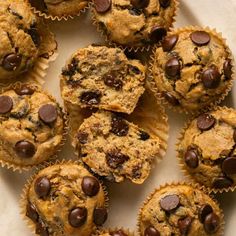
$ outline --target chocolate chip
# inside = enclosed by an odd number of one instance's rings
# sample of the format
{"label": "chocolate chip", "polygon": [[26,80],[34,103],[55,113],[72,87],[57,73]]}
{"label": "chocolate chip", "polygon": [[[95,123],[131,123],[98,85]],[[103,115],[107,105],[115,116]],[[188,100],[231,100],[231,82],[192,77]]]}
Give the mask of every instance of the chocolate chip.
{"label": "chocolate chip", "polygon": [[177,35],[171,35],[167,36],[163,39],[161,43],[163,51],[166,52],[168,52],[172,50],[176,44],[178,40],[179,36]]}
{"label": "chocolate chip", "polygon": [[130,71],[137,75],[140,74],[141,74],[141,72],[137,66],[130,65],[128,66]]}
{"label": "chocolate chip", "polygon": [[4,57],[2,64],[2,66],[5,70],[10,71],[15,71],[20,65],[22,60],[22,56],[20,55],[15,54],[17,53],[11,53]]}
{"label": "chocolate chip", "polygon": [[117,149],[114,149],[112,150],[106,154],[106,161],[109,167],[116,169],[118,167],[130,159],[129,158],[128,156],[123,154]]}
{"label": "chocolate chip", "polygon": [[224,74],[227,79],[230,79],[232,75],[232,69],[231,60],[230,59],[226,59],[226,61],[224,63],[223,68]]}
{"label": "chocolate chip", "polygon": [[206,205],[201,206],[200,210],[199,208],[198,217],[200,222],[203,223],[204,223],[206,216],[213,212],[213,211],[212,207],[208,204],[204,204]]}
{"label": "chocolate chip", "polygon": [[58,113],[57,115],[57,110],[55,106],[51,104],[46,104],[42,106],[41,106],[38,112],[39,116],[40,119],[44,122],[48,124],[50,124],[56,121],[57,117]]}
{"label": "chocolate chip", "polygon": [[161,7],[166,8],[169,6],[170,6],[171,0],[159,0],[159,2],[161,6]]}
{"label": "chocolate chip", "polygon": [[4,114],[10,112],[13,106],[13,102],[11,98],[12,97],[6,96],[2,95],[4,96],[0,96],[0,114]]}
{"label": "chocolate chip", "polygon": [[149,4],[150,0],[131,0],[131,4],[136,8],[141,9],[146,8]]}
{"label": "chocolate chip", "polygon": [[207,32],[203,31],[196,31],[192,33],[191,32],[190,37],[191,39],[193,43],[194,43],[198,46],[202,46],[206,45],[210,42],[211,38],[209,34]]}
{"label": "chocolate chip", "polygon": [[143,13],[141,9],[133,8],[131,9],[129,9],[129,13],[132,15],[137,16],[141,15]]}
{"label": "chocolate chip", "polygon": [[194,169],[198,167],[199,160],[198,157],[198,151],[195,149],[191,148],[187,150],[184,156],[184,159],[186,164],[189,168]]}
{"label": "chocolate chip", "polygon": [[39,221],[38,220],[39,215],[38,214],[36,208],[33,204],[29,203],[28,202],[26,209],[26,216],[28,217],[35,222]]}
{"label": "chocolate chip", "polygon": [[165,72],[167,76],[171,77],[175,77],[179,75],[180,73],[181,65],[178,59],[179,58],[174,57],[172,58],[171,58],[166,62],[165,67]]}
{"label": "chocolate chip", "polygon": [[144,131],[140,131],[140,135],[139,133],[140,137],[140,139],[144,141],[148,140],[150,137],[150,135],[146,132]]}
{"label": "chocolate chip", "polygon": [[211,67],[203,71],[201,75],[201,79],[205,88],[209,89],[213,89],[218,87],[220,83],[221,79],[221,74],[219,72],[217,67],[215,66],[211,66]]}
{"label": "chocolate chip", "polygon": [[86,104],[90,106],[91,105],[96,105],[100,103],[101,97],[102,96],[100,91],[86,91],[88,92],[83,92],[80,97],[80,100],[81,102]]}
{"label": "chocolate chip", "polygon": [[180,201],[179,197],[175,194],[171,195],[168,195],[161,199],[160,201],[160,205],[163,210],[168,212],[176,209],[179,205]]}
{"label": "chocolate chip", "polygon": [[111,1],[113,0],[94,0],[95,8],[98,13],[104,13],[108,11],[111,7]]}
{"label": "chocolate chip", "polygon": [[68,64],[67,69],[63,69],[62,71],[62,75],[72,77],[76,72],[78,64],[78,62],[74,57],[71,62],[71,63]]}
{"label": "chocolate chip", "polygon": [[81,185],[83,191],[86,195],[91,197],[95,196],[99,192],[100,186],[99,182],[98,181],[95,177],[89,176],[84,176]]}
{"label": "chocolate chip", "polygon": [[111,234],[111,236],[129,236],[127,234],[122,231],[124,230],[116,230],[118,231],[113,231]]}
{"label": "chocolate chip", "polygon": [[111,87],[115,89],[116,90],[121,90],[123,86],[123,84],[122,80],[118,79],[120,78],[115,78],[115,75],[109,74],[107,76],[106,74],[103,78],[105,85],[108,85],[106,86]]}
{"label": "chocolate chip", "polygon": [[107,219],[108,215],[107,213],[107,209],[105,208],[96,208],[95,210],[94,208],[93,217],[93,222],[98,226],[100,226],[104,224]]}
{"label": "chocolate chip", "polygon": [[150,226],[146,228],[144,232],[144,236],[160,236],[160,232],[152,226]]}
{"label": "chocolate chip", "polygon": [[232,186],[233,182],[233,180],[225,176],[221,177],[219,177],[214,180],[213,182],[212,187],[218,189],[227,188],[231,186]]}
{"label": "chocolate chip", "polygon": [[48,196],[50,192],[51,188],[51,184],[48,178],[44,177],[41,177],[36,180],[34,185],[34,189],[39,198],[43,198]]}
{"label": "chocolate chip", "polygon": [[70,212],[68,216],[68,220],[71,226],[76,228],[81,226],[85,223],[87,219],[87,215],[88,213],[86,208],[82,207],[78,207],[74,209],[70,211]]}
{"label": "chocolate chip", "polygon": [[163,92],[162,94],[168,102],[174,106],[178,106],[180,104],[177,98],[169,92]]}
{"label": "chocolate chip", "polygon": [[166,36],[167,32],[165,28],[157,26],[153,27],[152,29],[149,37],[152,42],[153,43],[157,43],[159,42]]}
{"label": "chocolate chip", "polygon": [[236,142],[236,130],[235,128],[233,135],[234,142]]}
{"label": "chocolate chip", "polygon": [[41,236],[49,236],[49,233],[47,228],[44,222],[40,219],[39,220],[39,221],[36,225],[36,229],[35,233],[40,235]]}
{"label": "chocolate chip", "polygon": [[215,125],[216,121],[216,119],[211,115],[206,113],[201,115],[197,118],[197,127],[202,131],[206,131],[210,129]]}
{"label": "chocolate chip", "polygon": [[83,144],[87,143],[88,139],[88,133],[81,131],[79,131],[77,135],[77,137],[80,143]]}
{"label": "chocolate chip", "polygon": [[218,216],[214,213],[211,213],[207,215],[204,222],[204,228],[206,232],[210,234],[214,233],[218,230],[220,222],[220,220]]}
{"label": "chocolate chip", "polygon": [[44,11],[48,8],[47,7],[45,3],[44,0],[29,0],[30,4],[38,10],[40,11]]}
{"label": "chocolate chip", "polygon": [[236,174],[236,157],[228,157],[223,161],[222,165],[222,168],[223,172],[227,175],[231,175]]}
{"label": "chocolate chip", "polygon": [[22,140],[23,141],[18,141],[15,145],[15,150],[18,156],[22,157],[23,158],[29,158],[33,157],[36,151],[35,148],[34,144],[32,144],[32,143],[28,141]]}
{"label": "chocolate chip", "polygon": [[16,88],[15,90],[16,94],[21,95],[21,96],[24,95],[32,95],[34,93],[34,89],[33,89],[26,85],[22,85],[22,86]]}
{"label": "chocolate chip", "polygon": [[112,116],[111,127],[111,132],[118,136],[125,136],[127,135],[129,130],[129,126],[123,118],[119,116],[114,115]]}
{"label": "chocolate chip", "polygon": [[192,221],[192,218],[189,216],[188,216],[184,218],[179,220],[178,222],[178,226],[180,231],[180,234],[184,236],[188,235],[188,233],[190,229]]}
{"label": "chocolate chip", "polygon": [[41,37],[37,29],[35,28],[31,28],[26,32],[31,36],[33,43],[34,41],[35,46],[38,47],[40,46],[41,41]]}

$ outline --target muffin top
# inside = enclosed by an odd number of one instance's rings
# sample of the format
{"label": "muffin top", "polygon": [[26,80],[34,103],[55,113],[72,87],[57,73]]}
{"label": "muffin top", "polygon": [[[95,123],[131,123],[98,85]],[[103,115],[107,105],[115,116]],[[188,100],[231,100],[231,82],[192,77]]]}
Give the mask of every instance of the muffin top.
{"label": "muffin top", "polygon": [[160,188],[162,189],[157,190],[148,198],[140,212],[139,224],[139,228],[141,235],[150,236],[171,235],[182,236],[180,235],[201,236],[213,235],[217,236],[222,235],[221,228],[221,224],[223,224],[223,217],[221,211],[218,206],[208,195],[194,187],[183,184],[179,184],[175,185],[171,185]]}
{"label": "muffin top", "polygon": [[127,230],[123,229],[104,229],[102,230],[98,230],[100,231],[96,233],[95,236],[131,236],[135,235]]}
{"label": "muffin top", "polygon": [[155,43],[159,42],[166,34],[173,22],[173,18],[175,14],[176,2],[175,0],[128,0],[94,0],[94,18],[100,28],[109,40],[122,45],[132,47],[146,46]]}
{"label": "muffin top", "polygon": [[226,188],[235,185],[236,179],[236,152],[235,148],[236,138],[236,111],[228,108],[219,108],[217,110],[207,113],[201,115],[195,119],[189,124],[182,137],[178,146],[179,157],[181,158],[181,162],[183,162],[184,166],[191,175],[195,179],[200,183],[212,188],[219,188],[217,189]]}
{"label": "muffin top", "polygon": [[39,23],[36,17],[32,12],[29,5],[25,1],[21,0],[7,0],[1,1],[0,12],[0,79],[8,79],[16,76],[30,69],[34,64],[35,60],[38,56],[41,39],[38,29],[38,25]]}
{"label": "muffin top", "polygon": [[179,29],[165,37],[165,38],[162,42],[162,47],[157,48],[154,52],[154,59],[152,68],[152,72],[155,85],[154,85],[166,100],[170,104],[190,112],[194,112],[202,109],[219,100],[226,92],[231,84],[232,69],[229,50],[224,41],[218,34],[208,29],[194,28],[189,28]]}
{"label": "muffin top", "polygon": [[6,162],[20,166],[28,166],[40,163],[55,154],[63,138],[64,126],[64,120],[62,110],[53,98],[36,87],[27,85],[23,85],[10,89],[0,94],[0,145],[1,155],[0,159]]}
{"label": "muffin top", "polygon": [[75,235],[86,236],[90,235],[95,226],[99,226],[103,224],[107,217],[107,211],[105,207],[105,194],[102,186],[99,182],[97,178],[93,177],[85,168],[78,164],[74,163],[63,163],[50,166],[40,171],[34,178],[27,192],[26,200],[27,202],[26,216],[32,220],[36,225],[36,234],[45,235],[55,235],[60,236],[64,235],[69,236]]}

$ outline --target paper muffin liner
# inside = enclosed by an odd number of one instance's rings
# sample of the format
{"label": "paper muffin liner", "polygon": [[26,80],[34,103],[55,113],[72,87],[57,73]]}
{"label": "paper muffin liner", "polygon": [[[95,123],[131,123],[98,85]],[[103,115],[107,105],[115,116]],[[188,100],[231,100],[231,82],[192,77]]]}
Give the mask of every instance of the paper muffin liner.
{"label": "paper muffin liner", "polygon": [[[99,23],[96,18],[95,15],[94,10],[95,12],[94,3],[93,1],[90,6],[91,10],[91,17],[93,25],[95,26],[97,30],[105,41],[107,43],[111,46],[113,47],[117,47],[121,49],[126,50],[129,52],[133,51],[134,52],[141,52],[150,51],[155,44],[151,44],[144,46],[128,46],[117,43],[110,40],[108,36],[104,31],[99,25]],[[179,0],[173,0],[174,2],[175,7],[174,8],[174,13],[172,17],[172,22],[168,30],[169,32],[173,27],[174,23],[176,22],[177,12],[179,8]],[[156,44],[159,45],[159,44],[160,43]]]}
{"label": "paper muffin liner", "polygon": [[[56,160],[66,141],[66,138],[68,134],[69,124],[67,123],[69,123],[67,115],[65,111],[51,94],[45,90],[43,90],[36,84],[31,84],[25,83],[17,82],[13,84],[3,88],[0,91],[1,94],[8,90],[15,89],[20,87],[23,85],[28,85],[26,86],[32,88],[36,91],[38,91],[45,94],[57,104],[60,109],[62,113],[63,124],[63,128],[62,139],[60,143],[57,147],[54,152],[54,155],[50,156],[47,160],[42,161],[42,163],[35,164],[31,165],[23,166],[10,162],[5,161],[7,160],[1,160],[0,158],[0,166],[5,167],[14,171],[18,171],[20,173],[31,170],[32,168],[43,163],[47,162],[48,160],[52,161],[52,160]],[[4,144],[4,141],[0,141],[0,157],[5,155],[6,153],[4,149],[2,148],[2,144]]]}
{"label": "paper muffin liner", "polygon": [[[27,225],[33,234],[35,234],[36,225],[30,218],[26,216],[26,212],[28,200],[27,197],[31,185],[33,181],[36,177],[40,171],[46,168],[54,165],[67,164],[76,164],[84,167],[82,164],[77,161],[69,160],[58,160],[55,162],[46,162],[35,167],[35,171],[33,175],[29,178],[23,188],[20,198],[19,205],[20,209],[20,213],[21,217]],[[105,198],[104,202],[104,206],[107,210],[108,212],[109,200],[108,193],[106,187],[103,182],[100,178],[97,178],[103,190],[104,194],[104,198]],[[99,228],[95,226],[94,226],[93,228],[93,232],[94,232]],[[58,236],[56,235],[54,234],[54,236]]]}
{"label": "paper muffin liner", "polygon": [[223,210],[221,208],[218,202],[215,198],[213,194],[210,194],[206,188],[196,183],[187,182],[183,181],[179,181],[181,182],[172,182],[163,184],[153,190],[143,202],[139,210],[138,216],[137,219],[137,231],[139,236],[142,236],[141,231],[140,222],[141,224],[141,215],[144,208],[148,202],[152,199],[156,192],[162,190],[162,189],[170,186],[174,187],[183,186],[189,186],[195,189],[202,191],[202,193],[203,193],[209,196],[213,202],[217,205],[220,210],[220,224],[218,234],[213,234],[216,236],[223,236],[224,234],[225,223]]}
{"label": "paper muffin liner", "polygon": [[121,227],[117,227],[113,228],[106,228],[108,229],[103,228],[97,229],[94,233],[93,232],[91,236],[100,236],[101,234],[110,233],[116,231],[121,230],[126,234],[129,236],[135,236],[134,232],[129,230],[129,229]]}
{"label": "paper muffin liner", "polygon": [[[188,128],[192,121],[198,117],[196,116],[192,116],[185,124],[180,133],[175,146],[176,152],[177,157],[181,171],[186,178],[191,182],[194,184],[197,184],[203,186],[207,191],[207,192],[216,194],[218,193],[229,192],[229,191],[233,192],[236,188],[236,184],[233,186],[226,188],[222,188],[220,189],[214,188],[207,186],[204,185],[198,181],[197,180],[194,175],[191,174],[187,169],[182,156],[181,156],[179,151],[179,147],[184,136],[185,132]],[[215,106],[211,111],[221,110],[226,109],[230,111],[234,111],[234,109],[224,106],[223,107],[217,106]]]}
{"label": "paper muffin liner", "polygon": [[[192,111],[180,106],[175,106],[169,103],[161,94],[156,84],[152,69],[153,69],[155,62],[155,54],[157,47],[153,47],[150,62],[148,70],[148,79],[147,83],[149,88],[154,94],[156,96],[161,99],[164,105],[176,112],[188,114],[193,115],[199,114],[207,111],[220,104],[225,98],[231,90],[233,86],[234,79],[236,78],[236,67],[235,62],[232,51],[231,51],[226,42],[227,41],[224,37],[223,39],[222,33],[217,32],[215,28],[213,29],[207,27],[191,26],[187,26],[182,28],[176,29],[172,29],[167,35],[175,33],[178,34],[186,31],[195,30],[203,30],[212,34],[221,41],[221,42],[225,48],[227,53],[229,54],[228,59],[230,59],[232,71],[231,79],[227,80],[227,86],[224,93],[221,94],[216,97],[215,101],[213,101],[208,105],[198,110],[194,110]],[[163,71],[159,68],[157,72],[157,76],[164,77]]]}

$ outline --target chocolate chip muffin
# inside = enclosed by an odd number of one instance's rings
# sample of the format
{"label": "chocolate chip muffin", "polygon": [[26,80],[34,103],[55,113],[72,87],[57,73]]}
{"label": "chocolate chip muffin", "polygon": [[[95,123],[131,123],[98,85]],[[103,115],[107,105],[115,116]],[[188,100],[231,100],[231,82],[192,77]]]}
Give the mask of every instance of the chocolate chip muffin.
{"label": "chocolate chip muffin", "polygon": [[61,92],[62,96],[65,101],[79,106],[83,108],[96,108],[126,113],[130,113],[134,110],[139,98],[144,91],[145,71],[145,67],[137,60],[131,60],[127,58],[122,50],[118,48],[109,48],[105,46],[90,46],[80,49],[75,53],[74,53],[62,71],[61,84]]}
{"label": "chocolate chip muffin", "polygon": [[94,0],[93,12],[94,21],[97,25],[100,31],[105,35],[108,40],[121,45],[133,48],[136,47],[145,47],[151,44],[158,43],[164,37],[171,26],[172,26],[177,6],[177,0]]}
{"label": "chocolate chip muffin", "polygon": [[188,175],[189,175],[198,182],[208,187],[220,190],[235,186],[236,180],[236,130],[236,111],[232,109],[224,107],[225,108],[220,107],[214,111],[202,114],[187,124],[180,138],[177,148],[178,153],[182,166]]}
{"label": "chocolate chip muffin", "polygon": [[140,234],[143,236],[172,236],[170,235],[181,236],[185,235],[192,236],[204,236],[211,235],[218,236],[223,235],[223,214],[218,205],[218,204],[205,193],[197,188],[199,186],[190,186],[186,184],[171,184],[156,190],[148,197],[139,213],[139,220],[138,225]]}
{"label": "chocolate chip muffin", "polygon": [[88,0],[28,0],[31,5],[36,11],[37,13],[40,12],[40,15],[46,16],[46,18],[57,19],[61,19],[64,17],[68,18],[69,16],[73,16],[78,15],[81,11],[82,10],[86,8],[88,4]]}
{"label": "chocolate chip muffin", "polygon": [[178,110],[185,111],[189,113],[194,113],[207,107],[212,106],[219,102],[224,98],[231,88],[233,79],[232,72],[232,56],[229,49],[219,34],[208,28],[188,27],[189,28],[178,29],[172,32],[162,40],[162,46],[154,50],[153,60],[151,68],[152,75],[150,88],[156,93],[160,93],[167,103]]}
{"label": "chocolate chip muffin", "polygon": [[149,175],[153,160],[157,157],[159,150],[159,138],[152,136],[137,126],[127,121],[117,114],[108,112],[101,111],[93,114],[90,118],[85,119],[74,138],[73,144],[79,153],[82,160],[92,171],[101,176],[106,177],[109,181],[121,182],[127,179],[131,180],[134,184],[142,184]]}
{"label": "chocolate chip muffin", "polygon": [[37,234],[45,236],[53,235],[60,236],[72,236],[76,235],[85,236],[91,235],[92,231],[96,226],[100,226],[107,220],[106,195],[102,186],[98,179],[93,176],[82,166],[78,164],[70,162],[65,162],[50,166],[40,171],[33,179],[31,183],[27,185],[22,199],[23,215],[27,217],[29,224],[34,226],[35,232]]}
{"label": "chocolate chip muffin", "polygon": [[65,133],[65,122],[62,110],[54,98],[39,89],[35,86],[24,84],[12,86],[12,87],[0,94],[0,154],[0,163],[17,168],[22,169],[29,168],[30,166],[38,164],[46,160],[55,155],[62,143]]}
{"label": "chocolate chip muffin", "polygon": [[115,229],[102,229],[98,231],[93,235],[96,236],[133,236],[135,235],[128,230],[122,228],[122,229],[117,228]]}

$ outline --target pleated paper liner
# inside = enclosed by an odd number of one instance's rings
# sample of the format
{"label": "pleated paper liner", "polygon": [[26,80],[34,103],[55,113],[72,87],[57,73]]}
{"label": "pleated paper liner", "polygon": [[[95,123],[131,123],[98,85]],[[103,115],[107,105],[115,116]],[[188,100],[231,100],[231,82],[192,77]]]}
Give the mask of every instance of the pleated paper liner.
{"label": "pleated paper liner", "polygon": [[[36,177],[40,171],[46,168],[54,165],[73,164],[83,166],[82,164],[77,161],[69,160],[60,160],[62,161],[57,160],[56,162],[46,162],[36,167],[35,168],[35,172],[27,181],[22,191],[22,192],[19,204],[20,208],[20,214],[22,218],[30,229],[33,234],[35,234],[36,225],[31,219],[26,216],[26,211],[27,207],[28,199],[27,200],[29,190],[31,185],[33,181]],[[104,202],[104,206],[108,211],[109,200],[108,193],[106,188],[101,179],[98,178],[99,181],[102,187],[104,194],[104,198],[105,198]],[[99,227],[94,226],[93,230],[91,231],[95,232],[98,228]],[[55,234],[54,234],[51,236],[60,236]]]}
{"label": "pleated paper liner", "polygon": [[153,49],[150,62],[149,70],[148,75],[149,73],[148,80],[148,87],[153,91],[154,95],[161,99],[164,105],[176,112],[190,114],[190,115],[199,114],[203,112],[205,112],[220,104],[225,98],[231,90],[233,85],[233,82],[236,76],[235,65],[235,63],[233,55],[226,43],[226,39],[223,38],[222,34],[217,32],[216,29],[211,29],[208,27],[190,26],[186,27],[172,30],[168,35],[177,34],[179,34],[183,32],[195,30],[203,30],[212,34],[221,41],[226,50],[228,54],[228,59],[230,59],[232,71],[232,74],[231,79],[227,80],[227,85],[225,89],[224,93],[219,94],[219,95],[205,106],[197,110],[189,110],[181,106],[175,106],[169,103],[162,95],[160,90],[157,85],[153,74],[153,70],[156,69],[155,76],[155,77],[159,77],[163,78],[165,76],[162,69],[160,67],[156,66],[155,59],[155,54],[157,47],[153,48]]}
{"label": "pleated paper liner", "polygon": [[[39,85],[34,84],[30,84],[18,82],[15,83],[7,87],[2,88],[1,90],[1,94],[5,91],[12,89],[20,88],[23,85],[28,85],[26,86],[33,89],[36,91],[41,92],[47,95],[51,100],[55,102],[60,109],[62,114],[63,124],[63,131],[61,135],[61,139],[60,144],[56,147],[53,155],[46,158],[42,161],[42,163],[48,160],[53,160],[57,159],[58,154],[62,149],[66,141],[66,139],[68,132],[68,118],[65,111],[61,107],[56,101],[54,97],[49,93],[46,91],[41,89]],[[35,166],[39,165],[41,163],[38,163],[26,166],[14,163],[7,160],[7,156],[9,155],[8,150],[4,149],[4,141],[0,141],[0,166],[5,167],[14,171],[17,171],[21,173],[24,171],[28,171],[32,169]],[[1,159],[4,155],[5,156],[4,160],[2,159]]]}
{"label": "pleated paper liner", "polygon": [[[92,0],[91,7],[91,16],[93,25],[97,28],[97,30],[101,35],[107,43],[113,47],[117,47],[131,52],[132,51],[136,52],[140,51],[141,52],[150,51],[153,46],[156,45],[149,44],[145,46],[129,46],[120,44],[110,40],[109,37],[109,36],[102,28],[97,20],[95,16],[95,13],[94,0]],[[172,29],[174,24],[176,21],[177,12],[179,7],[179,0],[173,0],[174,3],[173,16],[171,16],[168,20],[172,21],[170,25],[168,30],[170,30]],[[159,46],[159,43],[158,44]]]}
{"label": "pleated paper liner", "polygon": [[4,87],[16,82],[19,81],[23,83],[32,83],[37,84],[41,86],[45,83],[44,78],[46,75],[46,71],[49,66],[49,63],[53,61],[57,58],[57,43],[54,35],[50,30],[47,24],[41,19],[38,21],[40,22],[39,27],[39,31],[42,40],[40,45],[38,58],[37,58],[33,67],[26,72],[14,78],[4,80],[0,80],[0,87]]}
{"label": "pleated paper liner", "polygon": [[157,192],[167,187],[171,187],[176,188],[179,186],[189,186],[200,191],[204,194],[208,196],[214,203],[215,205],[219,210],[220,216],[219,215],[220,220],[220,224],[219,229],[217,234],[215,233],[214,232],[214,236],[223,236],[224,234],[224,229],[225,225],[224,214],[217,201],[214,197],[213,195],[209,194],[206,188],[197,184],[192,183],[182,181],[184,182],[176,182],[166,183],[162,185],[161,185],[152,192],[151,193],[144,201],[141,206],[139,210],[137,221],[137,225],[138,235],[141,236],[142,236],[140,224],[141,224],[141,215],[144,208]]}
{"label": "pleated paper liner", "polygon": [[[183,156],[181,156],[180,149],[181,142],[184,136],[185,132],[193,120],[197,118],[197,116],[192,116],[185,124],[181,131],[177,140],[176,147],[176,152],[180,168],[185,177],[194,184],[198,184],[203,186],[209,193],[214,193],[214,194],[232,191],[233,193],[234,189],[235,191],[236,185],[226,188],[213,188],[208,186],[204,186],[204,185],[204,184],[199,182],[194,176],[194,174],[192,174],[188,171],[185,162],[184,164]],[[225,107],[215,106],[211,111],[227,109],[227,110],[231,111],[231,110],[235,112],[235,110],[231,108]],[[207,143],[207,140],[206,141]]]}
{"label": "pleated paper liner", "polygon": [[135,236],[134,232],[129,230],[129,229],[121,227],[118,227],[114,228],[107,228],[109,229],[101,228],[96,230],[92,235],[93,236],[109,236],[110,234],[111,233],[116,232],[120,230],[128,236]]}

